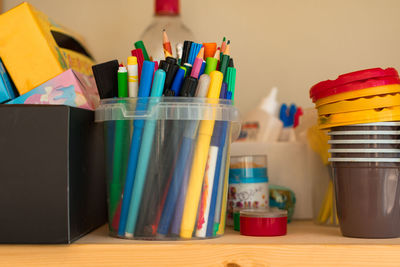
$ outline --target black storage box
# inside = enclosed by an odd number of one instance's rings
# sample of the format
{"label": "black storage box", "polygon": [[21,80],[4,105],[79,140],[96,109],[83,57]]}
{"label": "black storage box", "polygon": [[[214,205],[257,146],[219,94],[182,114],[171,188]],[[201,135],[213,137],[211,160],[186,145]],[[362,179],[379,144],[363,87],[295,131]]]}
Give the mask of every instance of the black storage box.
{"label": "black storage box", "polygon": [[103,125],[94,123],[94,112],[87,110],[66,106],[48,105],[0,105],[0,243],[70,243],[106,222],[106,204],[104,158]]}

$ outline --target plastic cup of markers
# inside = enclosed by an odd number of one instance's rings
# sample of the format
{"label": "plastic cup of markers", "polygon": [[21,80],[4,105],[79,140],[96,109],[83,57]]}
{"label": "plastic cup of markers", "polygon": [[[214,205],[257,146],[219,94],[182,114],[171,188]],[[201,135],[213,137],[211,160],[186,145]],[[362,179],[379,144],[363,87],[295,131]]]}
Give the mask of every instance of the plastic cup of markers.
{"label": "plastic cup of markers", "polygon": [[[227,200],[229,160],[228,153],[231,141],[236,139],[240,131],[238,111],[229,100],[177,97],[150,98],[120,98],[103,100],[95,113],[96,122],[103,123],[105,136],[107,189],[109,231],[111,236],[122,238],[149,240],[170,240],[214,238],[223,235],[225,225]],[[213,151],[202,169],[194,161],[194,156],[199,149],[203,151]],[[199,200],[192,207],[186,204],[187,198],[186,191],[190,187],[198,193]],[[190,238],[182,236],[181,227],[183,220],[193,234]],[[203,178],[200,182],[192,183],[191,174]]]}

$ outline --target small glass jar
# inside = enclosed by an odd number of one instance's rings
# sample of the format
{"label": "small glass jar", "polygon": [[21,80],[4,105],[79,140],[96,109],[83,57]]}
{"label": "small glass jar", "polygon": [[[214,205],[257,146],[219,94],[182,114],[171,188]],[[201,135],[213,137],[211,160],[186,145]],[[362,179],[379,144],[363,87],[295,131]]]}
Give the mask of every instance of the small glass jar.
{"label": "small glass jar", "polygon": [[267,159],[265,155],[254,155],[252,156],[232,156],[230,162],[229,182],[227,224],[231,226],[234,224],[233,211],[243,209],[252,209],[265,208],[269,207],[269,191],[268,186],[267,163]]}

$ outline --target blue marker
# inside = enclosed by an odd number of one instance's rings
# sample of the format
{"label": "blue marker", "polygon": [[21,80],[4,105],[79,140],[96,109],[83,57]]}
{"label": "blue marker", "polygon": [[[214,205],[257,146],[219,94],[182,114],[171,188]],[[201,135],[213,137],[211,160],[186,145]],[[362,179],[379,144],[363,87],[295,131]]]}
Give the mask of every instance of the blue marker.
{"label": "blue marker", "polygon": [[[161,235],[167,235],[172,223],[173,225],[172,229],[180,227],[181,220],[179,219],[173,221],[174,217],[178,217],[182,216],[184,203],[186,195],[186,188],[190,174],[192,153],[194,146],[194,141],[198,132],[199,121],[188,121],[185,127],[183,138],[177,161],[173,175],[160,220],[157,231]],[[196,89],[196,97],[206,97],[207,95],[210,79],[209,75],[205,74],[200,77],[198,85]],[[172,230],[173,234],[175,232],[180,233],[176,230]]]}
{"label": "blue marker", "polygon": [[[148,119],[145,123],[142,142],[140,149],[136,171],[130,203],[130,206],[127,221],[126,229],[125,231],[127,236],[133,236],[138,216],[143,190],[144,185],[149,162],[156,125],[157,121],[154,119]],[[151,97],[161,97],[163,93],[164,86],[166,75],[165,70],[160,69],[155,72],[153,84],[151,92]],[[148,108],[149,112],[155,104],[160,100],[158,99],[152,99],[149,104]]]}
{"label": "blue marker", "polygon": [[172,84],[171,89],[174,93],[174,96],[179,96],[180,92],[180,90],[182,86],[184,79],[186,70],[181,67],[176,74]]}
{"label": "blue marker", "polygon": [[205,69],[206,65],[206,63],[207,62],[203,61],[199,74],[199,78],[202,74],[204,74]]}
{"label": "blue marker", "polygon": [[[141,141],[143,127],[144,125],[144,120],[134,120],[133,124],[134,126],[131,143],[127,172],[124,190],[119,224],[118,231],[118,235],[124,236],[126,231],[128,212],[132,194],[132,189],[135,178],[137,163]],[[142,69],[140,84],[138,92],[138,97],[147,97],[150,95],[150,91],[151,87],[155,64],[154,62],[144,61]],[[146,110],[147,106],[147,100],[139,99],[137,103],[136,110]]]}
{"label": "blue marker", "polygon": [[202,44],[194,43],[192,43],[191,48],[189,54],[188,63],[192,65],[193,66],[195,59],[200,50],[202,46]]}

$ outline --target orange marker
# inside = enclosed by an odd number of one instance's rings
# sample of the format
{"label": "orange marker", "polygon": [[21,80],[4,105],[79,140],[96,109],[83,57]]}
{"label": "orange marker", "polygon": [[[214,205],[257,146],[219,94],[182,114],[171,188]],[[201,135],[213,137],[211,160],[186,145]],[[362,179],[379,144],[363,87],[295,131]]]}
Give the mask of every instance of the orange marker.
{"label": "orange marker", "polygon": [[163,45],[165,58],[170,57],[172,57],[172,51],[171,44],[169,40],[166,32],[164,28],[163,33]]}
{"label": "orange marker", "polygon": [[204,51],[204,58],[202,59],[206,60],[206,58],[211,57],[213,57],[217,48],[217,44],[215,43],[203,43]]}

